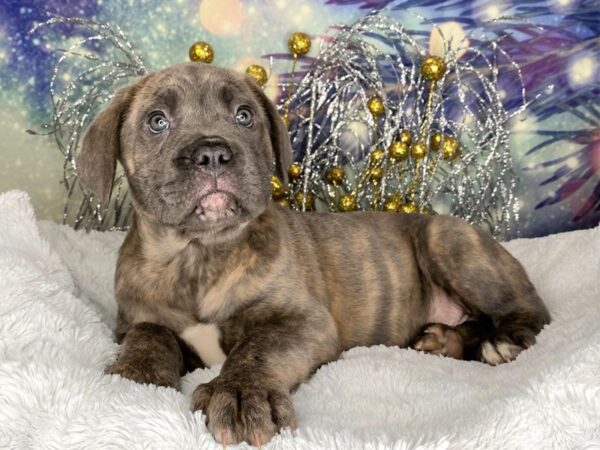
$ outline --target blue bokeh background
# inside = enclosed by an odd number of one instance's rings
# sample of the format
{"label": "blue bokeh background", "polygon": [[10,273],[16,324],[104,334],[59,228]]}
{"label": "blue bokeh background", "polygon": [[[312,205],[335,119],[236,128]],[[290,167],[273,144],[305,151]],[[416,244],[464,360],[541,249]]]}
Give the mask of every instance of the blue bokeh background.
{"label": "blue bokeh background", "polygon": [[[64,25],[38,35],[29,35],[28,30],[37,23],[47,20],[48,13],[81,17],[118,24],[139,49],[150,70],[187,60],[188,48],[193,41],[202,40],[210,42],[216,53],[215,64],[242,70],[252,62],[266,63],[265,55],[285,52],[288,35],[295,31],[305,31],[313,36],[318,48],[318,39],[333,24],[350,24],[373,9],[387,8],[392,16],[409,28],[418,30],[426,43],[432,28],[407,12],[419,14],[438,24],[453,22],[467,31],[491,19],[504,15],[525,17],[544,28],[534,36],[515,32],[506,43],[511,54],[521,65],[529,95],[542,94],[525,115],[512,124],[512,148],[516,169],[520,177],[521,236],[540,236],[556,232],[595,226],[600,222],[600,106],[597,99],[600,92],[600,6],[596,0],[408,0],[404,1],[350,0],[268,1],[246,0],[69,0],[27,1],[4,0],[0,4],[0,111],[0,192],[14,188],[24,189],[31,194],[38,216],[60,221],[66,193],[60,183],[63,160],[52,139],[29,135],[25,131],[48,121],[51,113],[49,78],[58,54],[52,50],[60,35],[69,37],[73,30]],[[289,61],[276,60],[267,91],[272,98],[278,98],[277,76],[289,70]],[[517,97],[519,92],[509,86],[506,95]]]}

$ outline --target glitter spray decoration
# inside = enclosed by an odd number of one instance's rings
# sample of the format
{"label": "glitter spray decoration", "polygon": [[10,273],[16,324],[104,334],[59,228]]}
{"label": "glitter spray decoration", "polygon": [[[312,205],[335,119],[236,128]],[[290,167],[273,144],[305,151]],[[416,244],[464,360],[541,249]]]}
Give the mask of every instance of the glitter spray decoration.
{"label": "glitter spray decoration", "polygon": [[[302,172],[291,187],[290,198],[300,191],[305,198],[312,192],[316,209],[333,211],[376,210],[395,212],[432,214],[439,210],[488,229],[496,238],[518,237],[518,201],[516,195],[517,178],[513,171],[509,140],[509,121],[524,111],[527,105],[520,67],[500,46],[501,37],[487,39],[483,33],[467,35],[461,43],[444,42],[444,56],[429,55],[418,34],[409,31],[383,13],[371,13],[351,26],[335,28],[335,35],[322,39],[326,43],[291,95],[281,106],[283,112],[289,107],[296,117],[289,131]],[[518,106],[509,112],[503,104],[500,85],[504,83],[515,83],[520,86],[521,98]],[[332,184],[331,169],[343,168],[344,177]]]}
{"label": "glitter spray decoration", "polygon": [[[478,35],[473,47],[457,46],[464,54],[458,55],[447,42],[444,57],[432,58],[419,43],[419,36],[407,31],[395,21],[381,14],[370,14],[351,26],[337,27],[338,33],[329,39],[300,82],[291,77],[291,86],[282,84],[283,92],[290,95],[281,108],[285,112],[288,106],[295,116],[290,133],[293,145],[299,152],[296,165],[291,169],[292,186],[286,187],[272,179],[274,190],[281,191],[278,203],[295,208],[340,211],[365,210],[412,213],[434,213],[442,204],[447,208],[443,211],[489,229],[494,236],[504,238],[518,235],[518,206],[515,191],[517,181],[512,169],[508,121],[527,107],[523,86],[521,106],[508,112],[501,100],[500,82],[523,85],[520,67],[498,46],[503,37],[488,40]],[[83,194],[77,180],[75,153],[84,130],[102,104],[110,99],[121,81],[146,74],[147,70],[136,49],[117,26],[76,18],[53,17],[31,31],[57,24],[67,24],[80,28],[82,38],[65,49],[57,48],[61,55],[52,73],[51,92],[54,109],[53,122],[44,128],[53,135],[64,158],[64,182],[67,192],[64,221],[88,229],[123,229],[127,227],[131,211],[125,180],[121,172],[117,174],[111,203],[104,209],[92,195]],[[289,44],[294,62],[309,50],[310,39],[303,35],[299,47]],[[357,138],[358,145],[347,145],[348,136]]]}
{"label": "glitter spray decoration", "polygon": [[53,110],[53,122],[43,126],[44,134],[52,135],[64,159],[62,181],[67,192],[62,222],[72,224],[75,228],[98,229],[124,229],[128,226],[131,210],[126,181],[122,172],[118,170],[113,187],[113,198],[105,208],[95,196],[82,190],[77,178],[76,153],[85,129],[103,104],[111,99],[121,81],[145,75],[148,71],[137,50],[117,25],[101,23],[81,18],[53,16],[48,20],[35,26],[29,33],[37,33],[40,29],[56,25],[68,25],[81,30],[81,37],[69,39],[69,46],[65,48],[56,47],[55,51],[61,55],[53,68],[50,80],[50,92]]}

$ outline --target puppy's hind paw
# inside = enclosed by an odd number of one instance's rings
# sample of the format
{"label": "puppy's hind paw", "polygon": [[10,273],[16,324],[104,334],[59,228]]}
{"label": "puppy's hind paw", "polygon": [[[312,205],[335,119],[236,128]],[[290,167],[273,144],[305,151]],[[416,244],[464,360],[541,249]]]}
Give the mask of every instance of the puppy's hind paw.
{"label": "puppy's hind paw", "polygon": [[494,342],[488,341],[483,342],[481,348],[481,361],[489,364],[493,366],[509,362],[515,359],[520,352],[524,349],[523,347],[504,341],[499,340]]}
{"label": "puppy's hind paw", "polygon": [[451,327],[447,325],[439,323],[434,323],[425,325],[418,334],[411,347],[417,350],[439,355],[452,357],[458,359],[462,359],[463,355],[463,344],[460,335]]}

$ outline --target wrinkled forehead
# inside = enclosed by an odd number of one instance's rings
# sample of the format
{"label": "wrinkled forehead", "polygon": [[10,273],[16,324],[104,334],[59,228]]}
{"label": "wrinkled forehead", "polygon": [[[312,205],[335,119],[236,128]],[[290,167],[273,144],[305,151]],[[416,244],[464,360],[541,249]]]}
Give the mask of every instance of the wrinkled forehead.
{"label": "wrinkled forehead", "polygon": [[251,105],[256,104],[256,98],[246,80],[240,75],[234,72],[198,63],[190,63],[174,66],[152,74],[144,80],[136,95],[136,109],[143,109],[151,105],[167,108],[173,110],[182,104],[188,103],[213,109],[218,106],[228,109],[235,107],[234,103]]}

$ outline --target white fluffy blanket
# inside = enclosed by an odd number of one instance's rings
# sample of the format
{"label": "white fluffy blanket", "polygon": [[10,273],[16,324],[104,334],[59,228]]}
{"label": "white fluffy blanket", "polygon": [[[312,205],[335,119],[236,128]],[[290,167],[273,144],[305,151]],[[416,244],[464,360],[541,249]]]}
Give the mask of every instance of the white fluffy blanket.
{"label": "white fluffy blanket", "polygon": [[[341,359],[319,369],[293,396],[300,429],[277,436],[267,448],[280,449],[414,449],[483,449],[506,448],[539,449],[600,448],[600,228],[534,239],[510,241],[506,247],[524,264],[555,319],[539,336],[537,344],[520,355],[515,362],[497,367],[433,356],[406,349],[382,347],[356,348],[343,354]],[[111,289],[116,255],[123,233],[84,233],[50,223],[36,222],[27,194],[13,191],[0,196],[0,448],[107,449],[167,448],[172,449],[220,449],[207,432],[200,412],[193,414],[188,409],[190,395],[196,385],[217,375],[219,367],[196,371],[184,377],[183,392],[134,383],[115,376],[103,376],[103,368],[115,358],[118,349],[111,332],[117,310]]]}

